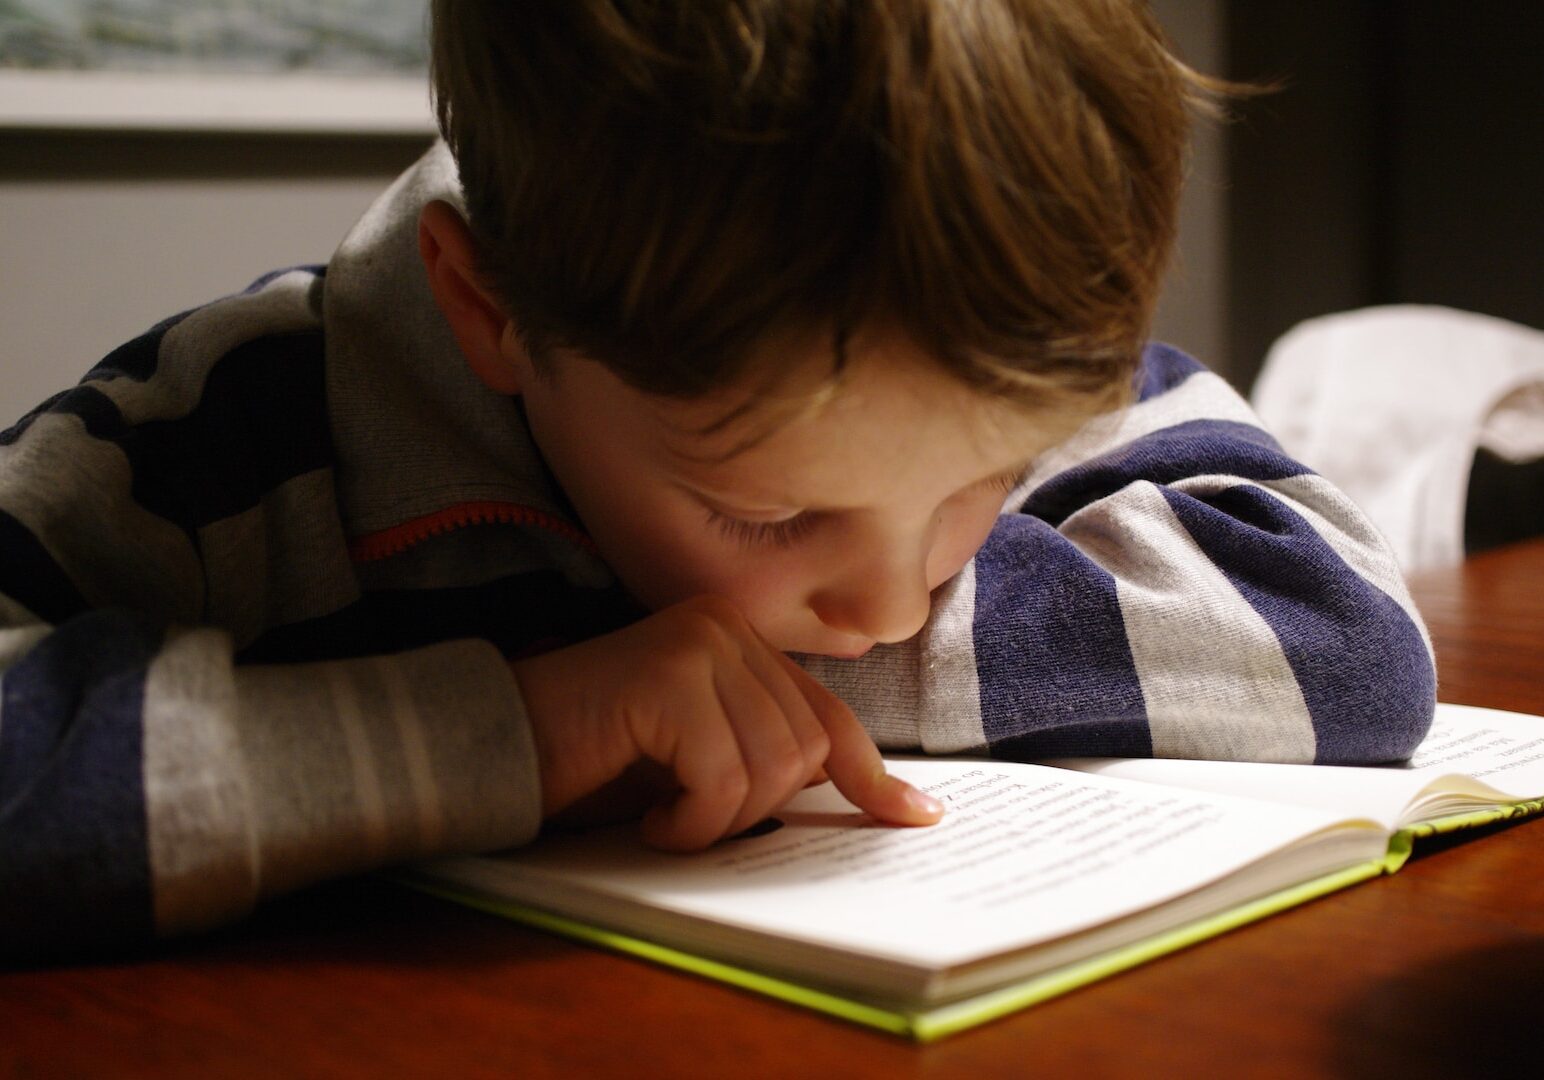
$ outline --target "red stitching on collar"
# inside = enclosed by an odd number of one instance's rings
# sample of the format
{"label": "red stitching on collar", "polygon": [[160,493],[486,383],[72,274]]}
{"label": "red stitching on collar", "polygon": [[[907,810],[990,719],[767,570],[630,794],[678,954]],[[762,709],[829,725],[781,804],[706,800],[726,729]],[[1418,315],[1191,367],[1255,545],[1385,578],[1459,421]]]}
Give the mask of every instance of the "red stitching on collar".
{"label": "red stitching on collar", "polygon": [[570,523],[547,512],[519,504],[491,501],[474,501],[454,505],[391,527],[354,538],[348,544],[350,559],[355,562],[377,561],[399,554],[433,536],[471,525],[484,524],[512,524],[529,525],[552,532],[576,544],[590,553],[596,553],[595,544],[589,537]]}

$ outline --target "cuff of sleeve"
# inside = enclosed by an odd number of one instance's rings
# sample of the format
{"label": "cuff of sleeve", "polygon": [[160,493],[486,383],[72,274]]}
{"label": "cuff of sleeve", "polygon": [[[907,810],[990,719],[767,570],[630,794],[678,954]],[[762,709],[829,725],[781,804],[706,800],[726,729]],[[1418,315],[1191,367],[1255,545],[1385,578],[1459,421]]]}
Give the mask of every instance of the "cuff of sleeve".
{"label": "cuff of sleeve", "polygon": [[824,656],[801,654],[795,658],[807,672],[849,706],[880,749],[894,751],[914,751],[920,748],[919,719],[921,700],[918,672],[918,649],[915,640],[892,645],[879,645],[859,660],[842,660]]}
{"label": "cuff of sleeve", "polygon": [[307,665],[237,669],[238,737],[246,765],[260,895],[269,895],[319,879],[415,858],[496,849],[529,841],[541,825],[540,788],[534,744],[516,684],[498,650],[481,641],[455,641],[389,656]]}
{"label": "cuff of sleeve", "polygon": [[937,592],[928,624],[918,636],[897,644],[877,646],[860,660],[847,661],[817,656],[800,656],[798,661],[821,683],[848,703],[881,750],[922,752],[930,754],[981,753],[986,748],[973,641],[975,574],[973,561]]}
{"label": "cuff of sleeve", "polygon": [[[453,641],[384,657],[281,666],[238,667],[224,745],[227,767],[216,770],[208,760],[160,764],[188,780],[201,775],[210,814],[193,814],[189,798],[169,800],[178,810],[151,825],[157,928],[163,933],[195,929],[234,917],[257,899],[324,879],[427,856],[491,850],[529,842],[540,826],[540,783],[530,729],[514,678],[497,650],[482,641]],[[226,777],[218,786],[207,782],[217,770]]]}

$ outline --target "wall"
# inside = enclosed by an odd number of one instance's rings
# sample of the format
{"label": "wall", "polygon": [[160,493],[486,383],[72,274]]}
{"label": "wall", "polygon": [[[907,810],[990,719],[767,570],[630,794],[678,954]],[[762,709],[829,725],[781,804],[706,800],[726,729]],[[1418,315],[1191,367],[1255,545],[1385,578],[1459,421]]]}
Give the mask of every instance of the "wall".
{"label": "wall", "polygon": [[1229,132],[1227,315],[1236,381],[1248,384],[1273,341],[1302,319],[1335,311],[1392,303],[1441,304],[1544,328],[1544,106],[1544,68],[1537,57],[1544,38],[1544,7],[1535,0],[1496,0],[1460,6],[1444,0],[1403,0],[1395,4],[1333,0],[1235,0],[1226,11],[1226,54],[1234,77],[1280,79],[1282,90],[1242,106],[1243,120]]}
{"label": "wall", "polygon": [[[1192,140],[1192,163],[1181,206],[1180,233],[1175,260],[1160,303],[1152,336],[1185,349],[1231,380],[1235,366],[1229,334],[1229,296],[1225,271],[1229,238],[1228,189],[1226,174],[1228,128],[1221,121],[1201,118],[1196,122]],[[1169,35],[1176,53],[1191,67],[1208,74],[1222,74],[1226,63],[1226,9],[1221,0],[1155,0],[1152,6]]]}
{"label": "wall", "polygon": [[386,183],[420,153],[426,138],[341,139],[175,135],[33,134],[0,134],[0,419],[7,423],[48,394],[68,386],[107,351],[167,315],[240,288],[267,269],[327,259],[346,229]]}

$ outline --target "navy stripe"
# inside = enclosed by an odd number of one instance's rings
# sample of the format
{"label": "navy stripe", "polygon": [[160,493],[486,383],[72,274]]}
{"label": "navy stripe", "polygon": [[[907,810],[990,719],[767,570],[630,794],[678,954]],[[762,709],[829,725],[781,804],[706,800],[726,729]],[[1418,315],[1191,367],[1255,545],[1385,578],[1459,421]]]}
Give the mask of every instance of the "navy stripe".
{"label": "navy stripe", "polygon": [[1028,758],[1075,755],[1152,756],[1145,706],[1111,574],[1080,555],[1067,540],[1034,518],[1003,517],[976,558],[975,648],[985,737],[995,757]]}
{"label": "navy stripe", "polygon": [[0,509],[0,551],[4,552],[3,566],[0,570],[0,591],[48,623],[58,623],[86,609],[87,604],[72,582],[28,528],[10,514]]}
{"label": "navy stripe", "polygon": [[100,390],[85,383],[81,383],[48,399],[0,437],[0,445],[13,444],[39,416],[45,413],[73,415],[80,418],[88,433],[96,438],[111,440],[118,438],[127,428],[117,405]]}
{"label": "navy stripe", "polygon": [[271,629],[237,656],[240,663],[278,663],[358,657],[395,652],[450,640],[479,638],[490,642],[508,657],[588,639],[634,622],[648,613],[618,588],[598,589],[575,588],[558,571],[544,570],[513,575],[485,584],[453,588],[382,590],[369,593],[344,609],[315,619]]}
{"label": "navy stripe", "polygon": [[47,411],[53,414],[73,415],[80,419],[85,430],[91,437],[107,441],[116,441],[129,429],[117,404],[100,389],[83,382],[49,401]]}
{"label": "navy stripe", "polygon": [[1072,513],[1137,481],[1170,484],[1199,475],[1220,474],[1265,482],[1304,474],[1311,471],[1286,455],[1273,437],[1252,424],[1215,420],[1193,420],[1163,428],[1055,476],[1033,492],[1021,510],[1058,526]]}
{"label": "navy stripe", "polygon": [[90,437],[117,443],[128,458],[133,477],[133,497],[144,508],[191,531],[251,508],[278,485],[299,475],[330,466],[333,456],[326,406],[323,334],[318,330],[257,338],[234,348],[209,372],[200,400],[188,416],[129,426],[115,402],[94,385],[82,384],[53,399],[51,412],[78,416]]}
{"label": "navy stripe", "polygon": [[0,954],[11,955],[81,950],[110,942],[148,938],[154,929],[141,758],[145,670],[159,646],[162,635],[126,614],[99,610],[65,624],[7,670],[0,687]]}
{"label": "navy stripe", "polygon": [[166,333],[198,309],[194,308],[177,314],[158,323],[149,330],[109,353],[86,374],[85,380],[100,380],[125,377],[141,382],[148,381],[157,371],[161,346]]}
{"label": "navy stripe", "polygon": [[[139,336],[112,351],[87,373],[85,380],[95,380],[126,377],[142,382],[149,380],[157,370],[162,342],[167,332],[194,312],[201,310],[202,305],[179,313],[160,322]],[[258,292],[275,280],[294,271],[304,271],[320,279],[325,276],[325,266],[313,265],[301,265],[269,272],[256,279],[242,291],[241,295],[250,295]]]}
{"label": "navy stripe", "polygon": [[[126,377],[141,381],[149,379],[155,373],[162,341],[166,332],[192,312],[183,312],[158,323],[149,330],[115,349],[90,369],[80,383]],[[21,417],[10,429],[0,433],[0,445],[14,443],[39,415],[51,411],[75,412],[69,401],[81,387],[79,383],[75,388],[53,395]]]}
{"label": "navy stripe", "polygon": [[332,450],[325,403],[323,338],[320,330],[254,339],[233,349],[209,372],[200,402],[186,417],[143,423],[118,438],[134,472],[134,498],[146,509],[191,530],[256,506],[267,493],[291,478],[331,465]]}
{"label": "navy stripe", "polygon": [[60,391],[50,396],[21,416],[9,427],[0,431],[0,446],[14,444],[39,415],[51,410],[69,391]]}
{"label": "navy stripe", "polygon": [[1315,729],[1318,763],[1362,763],[1401,760],[1409,756],[1429,727],[1435,704],[1435,675],[1430,656],[1416,625],[1394,600],[1349,568],[1305,520],[1268,492],[1249,486],[1239,486],[1199,498],[1168,490],[1164,494],[1180,522],[1275,633],[1302,691]]}
{"label": "navy stripe", "polygon": [[1144,349],[1138,370],[1135,384],[1138,401],[1146,401],[1176,388],[1191,376],[1207,370],[1201,363],[1183,352],[1169,345],[1153,342]]}
{"label": "navy stripe", "polygon": [[[80,383],[126,378],[141,382],[149,381],[158,369],[161,346],[166,333],[200,308],[195,307],[162,320],[143,333],[113,350],[86,372]],[[64,402],[71,391],[64,391],[50,397],[17,420],[11,428],[0,432],[0,445],[13,443],[38,416],[47,411],[78,411]],[[295,271],[303,271],[323,280],[326,270],[325,265],[300,265],[266,273],[248,285],[241,295],[249,295],[260,291],[274,280]]]}

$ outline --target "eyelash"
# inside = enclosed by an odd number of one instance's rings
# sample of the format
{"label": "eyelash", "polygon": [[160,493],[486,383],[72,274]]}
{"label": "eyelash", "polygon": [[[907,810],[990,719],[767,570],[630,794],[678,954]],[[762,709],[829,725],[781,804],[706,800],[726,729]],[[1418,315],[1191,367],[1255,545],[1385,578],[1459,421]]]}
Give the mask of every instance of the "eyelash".
{"label": "eyelash", "polygon": [[[790,547],[806,536],[817,524],[817,515],[806,512],[784,520],[772,522],[756,522],[735,518],[707,508],[708,521],[727,538],[745,547],[761,546]],[[979,486],[1006,496],[1017,486],[1021,473],[1003,473],[984,482]]]}
{"label": "eyelash", "polygon": [[999,492],[1005,497],[1017,487],[1023,475],[1022,471],[1001,474],[991,479],[987,485],[991,490]]}
{"label": "eyelash", "polygon": [[785,520],[770,522],[754,522],[736,518],[708,509],[709,520],[725,537],[746,547],[761,546],[790,547],[804,537],[815,526],[815,516],[809,513],[801,513]]}

